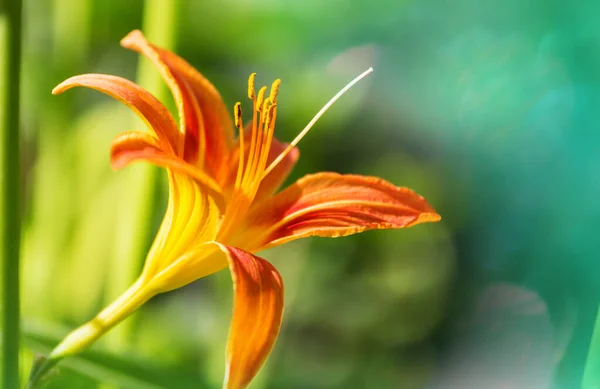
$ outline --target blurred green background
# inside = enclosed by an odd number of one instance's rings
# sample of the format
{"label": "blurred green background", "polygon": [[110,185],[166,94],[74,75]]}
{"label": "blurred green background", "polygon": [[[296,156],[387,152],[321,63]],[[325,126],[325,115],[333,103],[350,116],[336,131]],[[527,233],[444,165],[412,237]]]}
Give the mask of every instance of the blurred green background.
{"label": "blurred green background", "polygon": [[[118,41],[134,28],[142,28],[149,38],[186,58],[217,86],[229,106],[245,97],[247,75],[256,71],[261,85],[282,78],[277,138],[290,141],[336,90],[371,65],[376,72],[343,97],[300,144],[302,157],[289,182],[307,173],[324,170],[380,176],[422,194],[443,216],[442,222],[399,231],[373,231],[349,238],[304,240],[264,253],[282,273],[286,289],[286,309],[281,334],[271,357],[251,388],[358,388],[557,388],[600,387],[595,366],[586,367],[600,294],[599,250],[600,138],[600,2],[549,0],[487,2],[474,0],[307,0],[145,1],[95,0],[26,0],[25,5],[22,88],[23,210],[23,301],[24,331],[23,376],[28,372],[34,352],[45,352],[122,292],[137,274],[165,210],[167,190],[163,171],[138,165],[116,173],[109,168],[109,144],[117,133],[144,125],[125,107],[94,91],[76,90],[54,98],[49,91],[64,78],[81,73],[109,73],[137,80],[173,107],[170,97],[147,61],[120,47]],[[229,273],[222,272],[174,292],[157,297],[83,356],[65,361],[62,372],[47,388],[220,388],[232,293]]]}

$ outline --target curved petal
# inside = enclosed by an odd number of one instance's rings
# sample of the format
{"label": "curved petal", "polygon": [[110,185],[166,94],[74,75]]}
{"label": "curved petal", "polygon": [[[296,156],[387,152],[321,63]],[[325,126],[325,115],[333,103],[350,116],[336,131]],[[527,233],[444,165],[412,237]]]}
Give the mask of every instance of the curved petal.
{"label": "curved petal", "polygon": [[139,30],[134,30],[121,41],[122,46],[142,53],[156,65],[172,92],[179,110],[181,131],[185,131],[185,160],[193,161],[204,153],[204,160],[198,163],[206,165],[210,173],[215,173],[227,154],[233,140],[233,125],[228,111],[215,87],[185,60],[173,53],[150,44]]}
{"label": "curved petal", "polygon": [[161,153],[162,151],[159,146],[156,138],[146,133],[138,131],[130,131],[117,135],[111,144],[111,164],[114,169],[120,169],[126,166],[130,162],[136,158],[135,155],[140,152],[146,149],[150,149],[157,153]]}
{"label": "curved petal", "polygon": [[217,243],[220,248],[227,256],[234,285],[234,301],[233,316],[228,338],[226,372],[223,389],[241,389],[246,387],[257,373],[271,351],[279,332],[283,311],[283,284],[280,276],[276,269],[266,260],[239,249]]}
{"label": "curved petal", "polygon": [[200,109],[198,103],[186,81],[177,76],[169,67],[161,57],[159,52],[145,38],[140,30],[134,30],[121,40],[122,46],[140,53],[147,57],[156,67],[170,89],[178,110],[180,133],[184,135],[184,143],[180,149],[183,153],[182,157],[187,161],[194,163],[198,156],[199,138],[199,134],[205,132],[199,128],[203,125]]}
{"label": "curved petal", "polygon": [[228,338],[226,370],[223,389],[243,389],[249,384],[267,358],[278,336],[283,312],[283,285],[280,275],[270,263],[263,259],[240,249],[214,242],[206,242],[188,252],[152,278],[151,285],[161,291],[171,290],[192,282],[201,277],[218,271],[229,265],[234,286],[234,300],[233,315]]}
{"label": "curved petal", "polygon": [[254,206],[246,219],[246,229],[235,237],[236,244],[254,251],[271,247],[296,239],[310,236],[333,237],[344,236],[372,229],[404,228],[420,223],[437,221],[441,218],[423,198],[407,188],[397,187],[380,178],[355,175],[342,175],[335,173],[319,173],[306,176],[276,195]]}
{"label": "curved petal", "polygon": [[64,81],[54,88],[52,94],[59,94],[67,90],[77,86],[82,86],[97,90],[106,94],[122,102],[134,111],[148,126],[156,135],[160,141],[160,147],[167,152],[173,152],[177,150],[179,138],[175,122],[169,111],[154,96],[144,89],[129,80],[116,76],[100,74],[85,74],[72,77]]}
{"label": "curved petal", "polygon": [[120,169],[135,161],[141,160],[145,160],[159,166],[188,176],[192,179],[211,196],[221,210],[224,206],[223,196],[219,187],[213,179],[201,170],[172,154],[165,152],[155,144],[154,138],[146,134],[139,132],[127,132],[116,137],[113,141],[111,148],[111,164],[114,169]]}
{"label": "curved petal", "polygon": [[148,254],[144,268],[144,277],[151,280],[153,288],[161,292],[176,289],[204,276],[211,274],[227,266],[227,261],[223,259],[220,251],[211,246],[206,246],[206,242],[210,242],[215,238],[219,217],[218,211],[210,197],[188,175],[169,172],[169,203],[159,231]]}
{"label": "curved petal", "polygon": [[[278,165],[262,180],[254,200],[257,202],[275,193],[281,186],[293,169],[299,157],[300,153],[298,148],[294,147]],[[220,173],[218,181],[226,196],[230,194],[234,186],[238,169],[239,156],[240,152],[239,143],[237,143],[232,150],[227,163]],[[288,147],[288,143],[281,142],[273,137],[266,164],[267,166]],[[250,145],[246,143],[245,148],[245,154],[247,157]]]}

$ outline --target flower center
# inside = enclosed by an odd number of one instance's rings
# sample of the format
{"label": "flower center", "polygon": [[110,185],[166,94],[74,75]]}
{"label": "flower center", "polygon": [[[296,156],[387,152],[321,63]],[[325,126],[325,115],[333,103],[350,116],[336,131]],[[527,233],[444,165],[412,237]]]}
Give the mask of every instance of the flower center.
{"label": "flower center", "polygon": [[[230,235],[241,220],[253,201],[263,178],[274,132],[277,106],[276,100],[281,82],[278,78],[273,83],[267,97],[267,87],[263,86],[256,94],[255,85],[256,73],[252,73],[248,80],[248,98],[253,102],[252,125],[246,130],[243,125],[241,103],[236,103],[234,107],[234,114],[235,124],[239,131],[239,153],[238,168],[234,187],[229,204],[225,213],[217,239],[221,241]],[[249,139],[245,138],[249,135]]]}
{"label": "flower center", "polygon": [[[266,165],[273,137],[276,118],[277,105],[276,100],[281,82],[278,78],[273,83],[268,97],[266,97],[267,87],[263,86],[257,94],[255,90],[255,81],[256,73],[252,73],[248,80],[248,97],[253,103],[253,114],[252,125],[249,129],[250,140],[246,139],[245,129],[243,125],[241,103],[236,103],[234,107],[235,124],[239,131],[239,158],[236,179],[231,198],[217,235],[217,241],[223,242],[230,237],[244,217],[255,197],[261,182],[287,155],[309,131],[318,120],[342,95],[363,78],[374,70],[370,68],[350,82],[325,104],[315,116],[282,153],[277,156],[268,166]],[[249,142],[246,155],[246,141]]]}
{"label": "flower center", "polygon": [[256,95],[254,84],[256,73],[252,73],[248,81],[248,97],[253,101],[253,116],[248,151],[249,155],[245,156],[245,132],[243,126],[241,105],[239,102],[235,104],[234,111],[235,123],[239,131],[240,151],[238,166],[238,171],[234,188],[234,192],[242,193],[249,198],[253,199],[262,180],[274,133],[277,106],[276,99],[281,81],[277,79],[272,84],[269,96],[265,98],[267,87],[263,86]]}

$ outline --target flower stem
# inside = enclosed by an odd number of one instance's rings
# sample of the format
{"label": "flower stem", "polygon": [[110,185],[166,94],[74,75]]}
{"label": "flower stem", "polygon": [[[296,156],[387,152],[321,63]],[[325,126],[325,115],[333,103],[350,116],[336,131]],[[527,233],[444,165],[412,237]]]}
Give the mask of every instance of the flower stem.
{"label": "flower stem", "polygon": [[20,222],[20,126],[19,118],[20,100],[21,30],[22,0],[11,0],[5,6],[5,26],[6,48],[4,55],[4,71],[2,75],[3,95],[0,109],[1,157],[0,165],[1,171],[0,182],[2,186],[2,224],[1,228],[2,236],[0,244],[2,248],[2,330],[2,388],[19,388],[19,380],[20,295],[19,284]]}
{"label": "flower stem", "polygon": [[62,359],[79,353],[88,347],[104,334],[122,321],[152,297],[156,293],[150,289],[144,279],[140,278],[116,300],[103,310],[93,319],[68,334],[59,345],[55,347],[48,357],[37,360],[33,366],[27,387],[27,389],[32,389],[37,388],[43,383],[51,369]]}

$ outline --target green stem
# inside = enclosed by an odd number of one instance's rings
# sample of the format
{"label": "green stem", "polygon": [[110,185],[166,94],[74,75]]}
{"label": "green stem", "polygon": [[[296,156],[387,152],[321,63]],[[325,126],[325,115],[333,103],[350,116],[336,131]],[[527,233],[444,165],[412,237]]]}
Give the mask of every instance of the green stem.
{"label": "green stem", "polygon": [[64,358],[75,355],[87,348],[107,332],[122,321],[152,297],[156,293],[147,286],[144,279],[138,279],[131,287],[111,304],[99,313],[95,318],[83,325],[73,331],[64,338],[59,345],[55,347],[47,358],[41,358],[35,361],[30,376],[26,389],[34,389],[40,387],[48,377],[54,367]]}
{"label": "green stem", "polygon": [[582,388],[585,389],[600,388],[600,307],[597,314],[597,315],[590,345],[583,378]]}
{"label": "green stem", "polygon": [[3,301],[2,324],[2,388],[19,388],[19,337],[20,332],[19,275],[20,231],[20,126],[19,118],[20,100],[21,30],[22,6],[22,0],[11,0],[5,7],[5,29],[6,45],[3,81],[2,115],[1,125],[1,164],[2,173],[0,180],[2,187],[2,243],[2,297]]}

